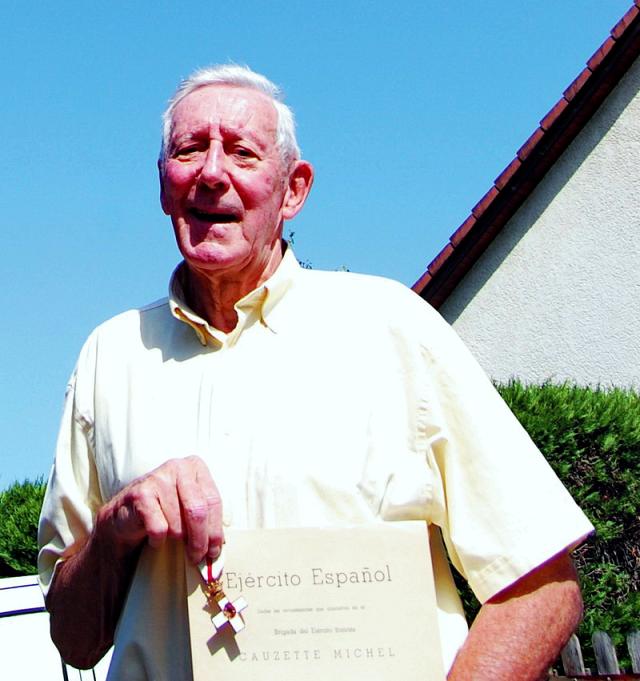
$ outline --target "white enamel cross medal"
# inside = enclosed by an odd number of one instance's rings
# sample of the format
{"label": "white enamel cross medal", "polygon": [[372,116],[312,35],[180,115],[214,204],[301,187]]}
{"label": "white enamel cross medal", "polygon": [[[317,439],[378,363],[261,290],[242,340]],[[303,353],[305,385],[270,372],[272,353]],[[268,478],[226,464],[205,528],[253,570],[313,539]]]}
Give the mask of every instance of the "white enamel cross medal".
{"label": "white enamel cross medal", "polygon": [[246,626],[241,612],[249,605],[241,595],[233,601],[229,600],[222,588],[223,553],[215,562],[208,558],[200,564],[200,571],[205,583],[205,590],[209,606],[212,613],[211,619],[217,633],[229,624],[235,633],[240,632]]}

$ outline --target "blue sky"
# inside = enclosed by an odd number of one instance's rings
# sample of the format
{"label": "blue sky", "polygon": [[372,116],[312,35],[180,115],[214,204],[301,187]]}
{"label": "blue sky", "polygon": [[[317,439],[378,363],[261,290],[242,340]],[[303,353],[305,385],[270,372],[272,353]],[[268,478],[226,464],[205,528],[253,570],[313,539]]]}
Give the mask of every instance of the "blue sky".
{"label": "blue sky", "polygon": [[392,277],[411,286],[627,9],[632,0],[445,1],[341,2],[264,1],[226,2],[22,2],[6,0],[0,9],[0,73],[5,90],[0,115],[4,151],[0,171],[0,218],[5,237],[0,278],[5,295],[0,354],[0,487],[48,473],[61,411],[64,388],[82,342],[94,326],[118,312],[164,296],[168,276],[178,260],[169,223],[159,208],[155,163],[159,142],[159,117],[177,81],[198,67],[229,60],[245,63],[282,85],[297,115],[302,153],[316,168],[316,183],[303,213],[291,223],[297,255],[319,269],[340,267]]}

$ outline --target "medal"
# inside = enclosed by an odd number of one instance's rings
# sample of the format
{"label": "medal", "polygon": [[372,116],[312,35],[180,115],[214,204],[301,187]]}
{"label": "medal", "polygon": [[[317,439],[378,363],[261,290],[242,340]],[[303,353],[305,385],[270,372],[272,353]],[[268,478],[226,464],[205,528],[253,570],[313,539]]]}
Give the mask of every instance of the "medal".
{"label": "medal", "polygon": [[205,591],[211,615],[211,619],[217,633],[228,625],[232,627],[234,633],[238,633],[246,626],[241,612],[249,605],[241,595],[231,602],[224,592],[222,585],[222,575],[224,563],[222,552],[220,556],[215,562],[208,558],[200,564],[200,571],[205,583]]}

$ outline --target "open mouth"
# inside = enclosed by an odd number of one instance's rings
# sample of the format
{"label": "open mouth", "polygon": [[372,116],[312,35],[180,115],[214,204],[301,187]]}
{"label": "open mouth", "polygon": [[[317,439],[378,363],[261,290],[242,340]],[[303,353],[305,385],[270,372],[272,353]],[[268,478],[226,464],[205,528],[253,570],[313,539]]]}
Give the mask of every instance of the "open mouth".
{"label": "open mouth", "polygon": [[210,212],[196,208],[192,208],[188,211],[197,219],[205,222],[218,223],[228,223],[237,222],[239,218],[237,214],[230,212]]}

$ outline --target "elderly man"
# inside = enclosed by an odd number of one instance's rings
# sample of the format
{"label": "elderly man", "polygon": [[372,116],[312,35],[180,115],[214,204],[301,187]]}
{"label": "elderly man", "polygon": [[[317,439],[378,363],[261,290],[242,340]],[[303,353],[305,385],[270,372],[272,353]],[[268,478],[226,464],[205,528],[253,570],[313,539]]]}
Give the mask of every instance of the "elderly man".
{"label": "elderly man", "polygon": [[[592,529],[453,332],[422,300],[396,283],[368,276],[302,270],[282,240],[283,222],[299,213],[313,184],[313,167],[299,156],[292,115],[271,82],[243,67],[223,66],[199,71],[181,85],[165,113],[164,139],[159,165],[162,209],[170,217],[183,260],[172,276],[168,299],[120,315],[97,328],[85,344],[68,387],[64,417],[40,525],[40,568],[54,639],[65,659],[79,667],[92,666],[115,641],[109,679],[188,679],[192,677],[182,556],[195,563],[219,555],[224,527],[255,528],[356,524],[379,520],[422,519],[430,523],[443,655],[451,680],[538,679],[576,626],[581,612],[580,593],[567,552]],[[469,633],[443,552],[443,545],[484,604]]]}

